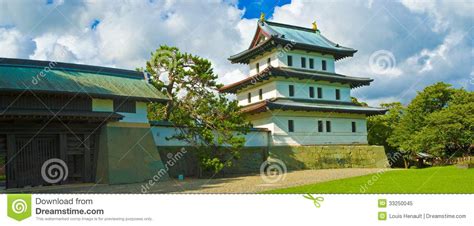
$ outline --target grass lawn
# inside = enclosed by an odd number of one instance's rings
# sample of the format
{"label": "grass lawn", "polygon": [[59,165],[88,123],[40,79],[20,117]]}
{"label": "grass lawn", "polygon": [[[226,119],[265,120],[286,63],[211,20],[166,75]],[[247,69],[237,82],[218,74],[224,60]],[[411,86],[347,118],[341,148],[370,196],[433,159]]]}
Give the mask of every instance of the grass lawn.
{"label": "grass lawn", "polygon": [[421,193],[467,193],[474,194],[474,169],[459,169],[454,166],[447,166],[445,167],[436,167],[421,169],[414,169],[387,171],[369,175],[343,179],[314,184],[267,191],[265,193],[275,194],[278,193],[327,193],[331,194],[350,193],[370,194],[379,193],[402,193],[406,194]]}
{"label": "grass lawn", "polygon": [[4,181],[6,179],[5,175],[0,175],[0,181]]}

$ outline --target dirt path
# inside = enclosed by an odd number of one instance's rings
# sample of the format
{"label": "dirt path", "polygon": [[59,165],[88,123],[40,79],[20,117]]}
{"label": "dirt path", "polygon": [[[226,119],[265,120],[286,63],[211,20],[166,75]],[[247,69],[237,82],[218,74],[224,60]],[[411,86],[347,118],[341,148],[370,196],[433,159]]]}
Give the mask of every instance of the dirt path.
{"label": "dirt path", "polygon": [[239,176],[227,178],[203,179],[188,178],[183,181],[173,180],[175,179],[157,183],[153,186],[145,187],[146,183],[141,183],[121,185],[87,184],[56,186],[50,186],[10,190],[7,192],[45,193],[142,193],[145,191],[148,193],[258,193],[267,190],[310,184],[351,177],[365,175],[375,173],[383,169],[370,168],[370,169],[349,168],[351,169],[334,169],[312,170],[293,171],[286,174],[273,177],[267,177],[267,182],[259,175],[253,175]]}

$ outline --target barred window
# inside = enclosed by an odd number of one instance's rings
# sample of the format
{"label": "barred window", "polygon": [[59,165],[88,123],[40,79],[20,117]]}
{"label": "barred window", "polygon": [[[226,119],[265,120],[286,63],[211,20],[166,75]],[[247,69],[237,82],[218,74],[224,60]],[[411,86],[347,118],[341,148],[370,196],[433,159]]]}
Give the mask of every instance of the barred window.
{"label": "barred window", "polygon": [[132,113],[136,113],[136,102],[131,100],[118,99],[114,99],[113,103],[114,111],[117,112]]}

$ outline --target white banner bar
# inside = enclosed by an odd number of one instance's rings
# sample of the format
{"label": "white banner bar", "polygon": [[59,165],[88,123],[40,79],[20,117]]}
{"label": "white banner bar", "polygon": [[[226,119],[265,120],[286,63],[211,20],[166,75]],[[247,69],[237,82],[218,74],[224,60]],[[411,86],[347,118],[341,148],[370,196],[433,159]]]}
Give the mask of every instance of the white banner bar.
{"label": "white banner bar", "polygon": [[[317,195],[180,195],[101,195],[81,194],[67,195],[55,194],[47,195],[39,194],[30,196],[12,195],[0,195],[1,207],[0,225],[82,225],[183,225],[187,224],[200,225],[295,225],[299,223],[306,225],[368,225],[458,225],[474,225],[474,195]],[[31,216],[27,216],[30,210]]]}

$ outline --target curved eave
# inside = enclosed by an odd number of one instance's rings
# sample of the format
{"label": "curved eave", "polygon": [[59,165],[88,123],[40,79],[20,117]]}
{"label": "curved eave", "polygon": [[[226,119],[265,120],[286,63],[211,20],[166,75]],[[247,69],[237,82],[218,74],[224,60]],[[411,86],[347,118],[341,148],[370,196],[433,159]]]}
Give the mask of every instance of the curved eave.
{"label": "curved eave", "polygon": [[325,54],[333,55],[336,61],[347,57],[352,57],[357,50],[345,47],[338,47],[343,49],[333,49],[312,45],[301,43],[293,42],[289,40],[284,39],[273,36],[269,39],[251,49],[249,49],[229,57],[228,60],[232,63],[241,63],[248,64],[251,59],[257,56],[278,46],[284,46],[288,47],[293,50],[294,49],[308,51],[313,51]]}
{"label": "curved eave", "polygon": [[311,106],[297,106],[274,103],[270,101],[263,101],[261,102],[246,106],[241,109],[242,113],[247,114],[255,114],[264,112],[272,110],[295,111],[319,112],[338,113],[366,114],[364,115],[368,116],[379,115],[384,114],[389,110],[385,109],[379,109],[375,108],[370,110],[364,109],[344,109],[330,108]]}
{"label": "curved eave", "polygon": [[270,77],[282,77],[286,78],[307,79],[318,81],[324,81],[341,83],[346,84],[350,84],[351,88],[356,88],[369,85],[374,80],[369,78],[357,78],[357,79],[353,77],[349,78],[338,74],[335,74],[319,75],[324,73],[320,72],[290,72],[286,70],[279,68],[274,68],[272,67],[261,72],[255,75],[242,80],[241,81],[224,86],[219,89],[219,92],[226,93],[235,93],[239,90],[243,89],[258,82],[264,81],[270,79]]}
{"label": "curved eave", "polygon": [[384,114],[388,111],[385,109],[375,109],[371,110],[359,109],[341,109],[333,108],[335,109],[327,108],[316,107],[300,106],[292,106],[270,102],[269,104],[268,102],[267,108],[271,110],[283,110],[300,111],[325,112],[346,113],[353,113],[364,114],[368,116]]}

